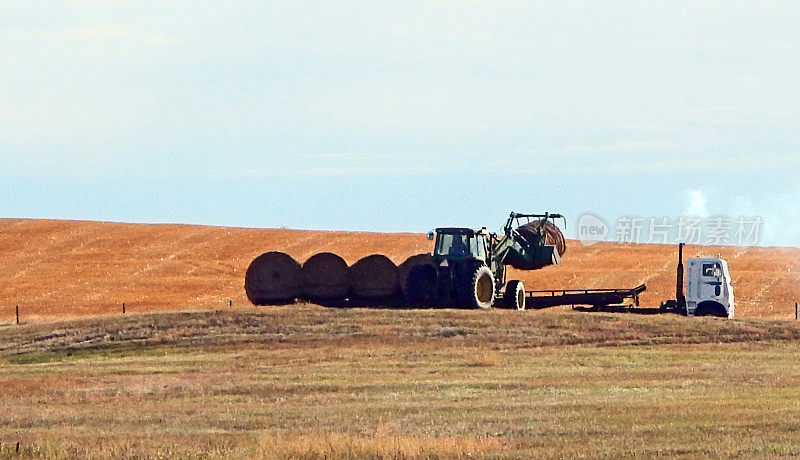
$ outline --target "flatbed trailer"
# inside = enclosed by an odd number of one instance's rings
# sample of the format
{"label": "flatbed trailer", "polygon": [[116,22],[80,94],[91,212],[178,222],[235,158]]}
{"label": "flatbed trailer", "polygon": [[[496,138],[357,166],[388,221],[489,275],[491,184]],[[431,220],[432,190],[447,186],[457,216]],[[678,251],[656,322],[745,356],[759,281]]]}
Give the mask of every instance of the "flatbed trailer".
{"label": "flatbed trailer", "polygon": [[646,286],[642,284],[634,288],[608,289],[550,290],[526,291],[526,308],[537,309],[569,305],[574,306],[589,306],[596,310],[603,309],[607,307],[628,308],[622,304],[629,298],[632,302],[632,307],[639,307],[639,295],[646,290]]}

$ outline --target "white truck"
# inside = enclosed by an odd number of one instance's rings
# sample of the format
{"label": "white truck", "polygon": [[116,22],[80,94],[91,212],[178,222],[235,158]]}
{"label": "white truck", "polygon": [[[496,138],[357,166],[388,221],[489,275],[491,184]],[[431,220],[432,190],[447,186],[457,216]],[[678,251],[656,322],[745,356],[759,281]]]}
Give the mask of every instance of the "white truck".
{"label": "white truck", "polygon": [[709,257],[689,258],[686,272],[685,295],[684,290],[683,242],[679,246],[679,259],[677,271],[676,299],[664,302],[661,306],[661,310],[670,310],[690,316],[712,316],[733,318],[735,313],[735,306],[733,286],[727,262],[720,257]]}
{"label": "white truck", "polygon": [[715,316],[733,318],[735,311],[734,293],[730,274],[727,262],[719,257],[688,258],[686,286],[686,316]]}

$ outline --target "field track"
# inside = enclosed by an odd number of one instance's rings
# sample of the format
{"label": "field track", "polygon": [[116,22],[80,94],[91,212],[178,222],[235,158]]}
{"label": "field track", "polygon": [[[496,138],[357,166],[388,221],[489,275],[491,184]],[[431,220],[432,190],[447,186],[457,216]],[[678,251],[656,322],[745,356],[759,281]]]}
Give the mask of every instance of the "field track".
{"label": "field track", "polygon": [[[350,264],[367,254],[382,253],[398,264],[413,254],[430,251],[431,243],[422,234],[394,234],[230,228],[182,225],[155,225],[43,220],[1,219],[0,224],[0,322],[13,321],[15,305],[20,305],[23,318],[32,321],[120,312],[123,301],[129,311],[138,312],[194,309],[203,310],[221,308],[232,302],[235,309],[247,306],[243,285],[244,272],[252,259],[268,250],[286,251],[301,263],[314,254],[323,251],[337,252]],[[648,289],[642,299],[646,306],[657,306],[660,301],[673,297],[675,261],[675,247],[659,245],[626,245],[603,243],[588,248],[570,240],[563,265],[534,272],[514,272],[525,282],[527,289],[560,289],[630,287],[646,282]],[[720,254],[729,261],[735,285],[738,318],[788,318],[794,316],[794,302],[800,300],[800,248],[687,247],[687,256]]]}

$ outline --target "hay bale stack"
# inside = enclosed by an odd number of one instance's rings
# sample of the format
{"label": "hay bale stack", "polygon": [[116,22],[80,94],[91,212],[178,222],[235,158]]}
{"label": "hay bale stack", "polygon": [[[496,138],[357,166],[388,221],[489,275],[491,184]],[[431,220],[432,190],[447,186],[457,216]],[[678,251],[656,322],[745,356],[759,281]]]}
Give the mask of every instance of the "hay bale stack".
{"label": "hay bale stack", "polygon": [[280,252],[267,252],[254,259],[248,268],[245,277],[245,289],[248,299],[255,305],[269,305],[293,302],[301,294],[300,273],[300,264],[287,254]]}
{"label": "hay bale stack", "polygon": [[339,256],[329,252],[316,254],[307,260],[301,268],[301,286],[304,297],[309,300],[318,301],[343,300],[347,295],[349,287],[348,282],[348,264]]}
{"label": "hay bale stack", "polygon": [[563,256],[566,251],[566,241],[564,236],[560,229],[555,224],[549,220],[545,221],[544,226],[541,230],[542,222],[540,219],[521,226],[515,230],[527,239],[532,240],[540,239],[540,231],[543,231],[545,236],[545,244],[555,246],[559,256]]}
{"label": "hay bale stack", "polygon": [[433,263],[431,254],[427,253],[419,254],[410,257],[398,266],[398,271],[400,288],[405,296],[408,296],[408,275],[413,267],[419,265],[430,265],[435,271],[435,267]]}
{"label": "hay bale stack", "polygon": [[351,293],[355,298],[367,300],[388,299],[396,295],[399,289],[399,282],[398,267],[389,259],[385,255],[374,254],[361,259],[351,266],[348,272],[348,279]]}

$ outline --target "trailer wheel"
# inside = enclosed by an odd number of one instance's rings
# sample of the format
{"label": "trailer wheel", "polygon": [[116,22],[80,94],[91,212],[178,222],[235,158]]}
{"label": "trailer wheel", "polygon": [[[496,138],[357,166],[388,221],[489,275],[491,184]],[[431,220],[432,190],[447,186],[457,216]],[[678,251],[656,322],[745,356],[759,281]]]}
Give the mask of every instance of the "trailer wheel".
{"label": "trailer wheel", "polygon": [[469,298],[472,308],[487,309],[491,308],[494,301],[495,293],[495,286],[494,277],[490,269],[485,266],[480,266],[473,274]]}
{"label": "trailer wheel", "polygon": [[525,291],[524,286],[521,280],[511,280],[506,285],[504,296],[504,302],[506,307],[521,311],[525,311]]}

